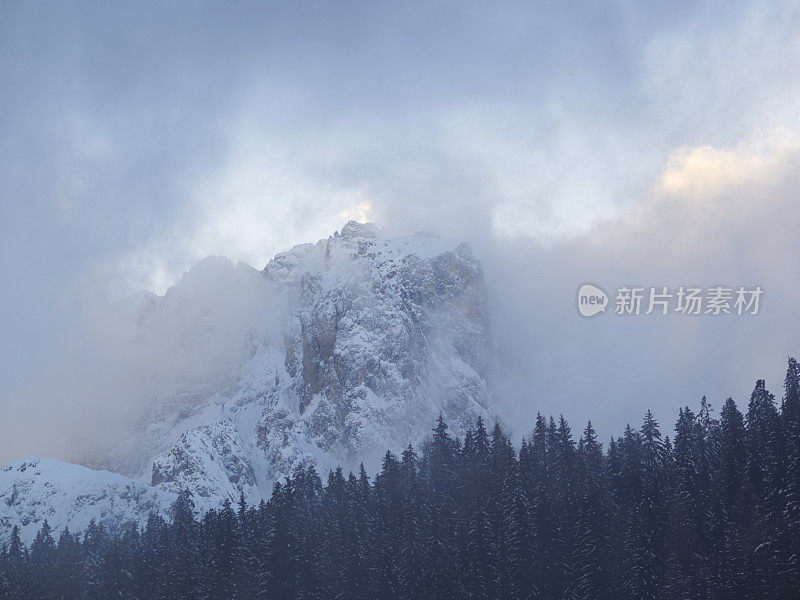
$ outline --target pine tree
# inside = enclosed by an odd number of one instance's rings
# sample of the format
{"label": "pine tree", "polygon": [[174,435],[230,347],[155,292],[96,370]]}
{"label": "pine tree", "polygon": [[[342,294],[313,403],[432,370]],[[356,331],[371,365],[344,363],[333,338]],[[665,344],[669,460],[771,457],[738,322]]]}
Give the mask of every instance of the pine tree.
{"label": "pine tree", "polygon": [[[335,572],[338,580],[341,571],[332,571],[330,564],[330,553],[328,544],[332,539],[331,522],[326,522],[326,514],[323,502],[323,490],[320,478],[314,466],[309,466],[304,469],[300,467],[296,470],[290,490],[290,495],[293,499],[289,530],[294,541],[295,551],[293,558],[297,573],[294,583],[297,587],[297,597],[305,599],[325,598],[329,593],[329,574]],[[337,585],[330,585],[334,590]]]}
{"label": "pine tree", "polygon": [[781,415],[786,442],[785,482],[782,502],[783,510],[780,528],[781,559],[783,563],[782,578],[787,589],[800,589],[800,367],[795,359],[790,356],[785,379],[785,393],[783,398]]}
{"label": "pine tree", "polygon": [[14,525],[11,532],[10,541],[7,552],[5,553],[4,568],[4,573],[5,585],[9,588],[10,592],[8,596],[9,600],[21,600],[29,597],[30,587],[29,573],[27,567],[27,553],[25,548],[21,541],[19,527]]}
{"label": "pine tree", "polygon": [[709,401],[703,396],[701,400],[700,410],[698,414],[698,423],[701,429],[702,439],[702,452],[703,468],[706,472],[710,472],[716,465],[719,453],[720,439],[719,422],[711,416],[713,410]]}
{"label": "pine tree", "polygon": [[460,541],[457,552],[464,577],[465,586],[468,597],[483,597],[494,594],[496,578],[494,543],[490,521],[489,511],[491,484],[491,454],[489,437],[482,420],[479,416],[475,430],[468,430],[459,459],[459,502],[462,506],[459,512],[459,535]]}
{"label": "pine tree", "polygon": [[[232,508],[230,500],[226,498],[219,512],[212,513],[208,542],[211,546],[209,550],[209,559],[206,576],[207,584],[207,598],[215,600],[223,600],[235,597],[237,567],[242,563],[239,554],[240,542],[239,525],[236,514]],[[247,596],[242,593],[239,597],[243,598]]]}
{"label": "pine tree", "polygon": [[527,600],[534,598],[536,590],[534,584],[535,566],[534,562],[535,532],[532,519],[533,513],[530,503],[531,496],[528,491],[534,486],[533,477],[533,452],[530,443],[527,438],[523,438],[521,444],[518,463],[518,479],[517,512],[519,555],[518,560],[518,575],[517,588],[520,599]]}
{"label": "pine tree", "polygon": [[559,595],[573,595],[577,586],[575,565],[572,559],[576,551],[574,543],[576,538],[574,517],[575,511],[575,447],[570,428],[564,417],[560,416],[557,428],[552,419],[548,428],[548,463],[552,470],[549,479],[550,494],[552,498],[552,516],[554,526],[550,549],[557,579],[556,584]]}
{"label": "pine tree", "polygon": [[5,598],[11,598],[12,594],[16,595],[17,590],[12,588],[12,583],[9,579],[9,570],[7,550],[5,544],[0,544],[0,597]]}
{"label": "pine tree", "polygon": [[255,523],[255,515],[248,508],[244,493],[240,492],[239,500],[234,525],[236,537],[235,541],[234,554],[233,587],[238,598],[252,598],[256,593],[255,584],[259,567],[257,545],[254,537]]}
{"label": "pine tree", "polygon": [[168,597],[169,575],[168,571],[170,563],[169,532],[168,526],[164,519],[155,513],[150,513],[141,541],[142,551],[142,569],[143,575],[138,587],[143,598],[160,599]]}
{"label": "pine tree", "polygon": [[710,574],[711,586],[715,596],[720,599],[741,597],[747,584],[746,575],[745,553],[741,533],[748,517],[746,512],[750,504],[745,495],[745,473],[747,456],[745,442],[745,429],[743,416],[732,399],[728,397],[722,409],[719,427],[719,454],[716,468],[713,474],[712,483],[714,499],[712,508],[711,525],[712,570]]}
{"label": "pine tree", "polygon": [[[622,562],[623,579],[622,588],[628,598],[652,598],[658,585],[658,574],[654,569],[655,555],[651,529],[649,522],[650,516],[647,512],[650,502],[645,487],[645,470],[649,462],[657,460],[654,456],[645,457],[643,435],[627,424],[622,438],[618,441],[619,459],[618,494],[621,513],[620,524],[622,528],[624,555]],[[657,443],[655,433],[652,429],[653,423],[648,423],[646,430],[652,437],[653,446]]]}
{"label": "pine tree", "polygon": [[423,517],[427,534],[425,542],[427,594],[431,600],[451,600],[455,594],[460,594],[459,583],[455,577],[457,561],[456,514],[456,498],[459,485],[456,479],[456,443],[447,432],[448,427],[441,414],[433,431],[433,436],[425,452],[425,459],[422,463],[420,477],[424,487]]}
{"label": "pine tree", "polygon": [[781,509],[780,502],[779,462],[781,426],[779,414],[775,405],[774,396],[767,391],[764,380],[758,380],[748,406],[746,429],[746,447],[747,451],[746,480],[749,495],[753,502],[750,531],[745,542],[753,554],[753,564],[749,586],[752,593],[764,595],[775,594],[780,568],[775,561],[778,550],[775,541],[775,533]]}
{"label": "pine tree", "polygon": [[353,539],[355,532],[351,525],[346,484],[341,468],[337,468],[335,472],[330,472],[324,494],[325,508],[324,517],[328,525],[324,542],[327,548],[327,559],[330,565],[330,572],[337,574],[331,582],[333,587],[332,593],[334,597],[350,597],[353,593],[352,580],[353,576],[350,570],[353,558],[355,540]]}
{"label": "pine tree", "polygon": [[200,596],[200,579],[197,570],[197,558],[198,554],[197,541],[197,525],[194,519],[193,511],[194,507],[190,492],[184,490],[179,493],[177,498],[171,507],[172,521],[168,529],[167,545],[170,557],[167,572],[167,576],[164,586],[170,598],[177,600],[182,599],[191,600]]}
{"label": "pine tree", "polygon": [[82,557],[79,541],[70,532],[66,526],[60,535],[57,543],[53,568],[53,586],[56,591],[55,597],[64,600],[78,597],[81,589],[81,581],[80,577]]}
{"label": "pine tree", "polygon": [[531,553],[525,564],[531,569],[528,581],[528,590],[537,597],[546,598],[558,597],[561,584],[556,552],[557,536],[558,532],[555,517],[553,489],[555,473],[551,466],[552,454],[549,450],[549,441],[555,428],[554,421],[550,419],[550,427],[542,415],[538,414],[529,446],[529,450],[520,465],[523,490],[530,510],[531,534]]}
{"label": "pine tree", "polygon": [[276,598],[292,598],[296,588],[297,570],[292,550],[295,543],[290,527],[292,484],[288,480],[284,486],[278,481],[273,487],[268,514],[267,536],[262,564],[267,566],[259,571],[257,597],[261,600]]}
{"label": "pine tree", "polygon": [[656,597],[660,595],[663,584],[663,566],[667,558],[664,542],[668,520],[668,500],[666,491],[665,464],[666,449],[662,441],[658,422],[648,409],[639,432],[641,467],[640,473],[641,485],[639,501],[636,511],[640,540],[646,543],[647,547],[640,544],[638,549],[642,578],[641,592],[643,597]]}
{"label": "pine tree", "polygon": [[376,507],[376,523],[375,536],[378,549],[375,564],[375,586],[378,597],[396,597],[399,592],[399,575],[397,563],[395,559],[399,554],[399,540],[401,539],[403,506],[402,495],[402,487],[398,460],[391,452],[387,451],[382,462],[382,468],[375,481],[374,488]]}
{"label": "pine tree", "polygon": [[691,598],[704,598],[709,592],[707,573],[709,566],[709,483],[705,469],[704,448],[705,444],[703,427],[689,407],[679,410],[679,418],[676,426],[675,449],[675,503],[672,517],[675,530],[673,563],[674,567],[673,591]]}
{"label": "pine tree", "polygon": [[764,380],[758,380],[748,406],[746,435],[747,457],[747,481],[755,501],[765,514],[768,510],[774,491],[777,444],[777,434],[779,426],[779,418],[773,395],[766,390]]}
{"label": "pine tree", "polygon": [[399,598],[403,600],[417,600],[423,598],[424,589],[423,540],[421,527],[422,517],[417,480],[418,458],[416,453],[410,444],[403,453],[401,466],[402,480],[402,515],[401,536],[399,548]]}
{"label": "pine tree", "polygon": [[721,412],[720,433],[720,449],[718,465],[715,474],[715,485],[724,505],[735,512],[738,519],[742,509],[745,478],[745,472],[747,465],[746,435],[743,416],[732,399],[728,397]]}
{"label": "pine tree", "polygon": [[38,575],[31,580],[33,595],[42,600],[49,600],[55,597],[54,580],[54,565],[56,557],[56,546],[52,536],[52,531],[46,519],[45,519],[31,546],[30,557],[30,570]]}
{"label": "pine tree", "polygon": [[575,526],[576,536],[574,560],[576,573],[576,597],[583,600],[603,600],[613,598],[613,569],[610,559],[612,550],[609,528],[610,504],[605,477],[605,463],[601,446],[598,442],[595,431],[589,421],[578,444],[576,467],[577,473]]}
{"label": "pine tree", "polygon": [[490,488],[495,491],[491,496],[490,515],[493,532],[493,545],[494,555],[492,560],[496,573],[496,593],[502,598],[513,598],[519,596],[519,568],[520,533],[518,517],[519,490],[518,477],[518,463],[515,451],[509,439],[498,423],[494,425],[491,446]]}
{"label": "pine tree", "polygon": [[[352,502],[356,529],[359,542],[358,550],[359,554],[358,563],[357,588],[354,595],[357,600],[366,600],[376,597],[375,580],[376,567],[375,562],[377,542],[375,534],[376,505],[374,500],[374,496],[364,464],[361,462],[357,482],[353,493]],[[414,500],[418,503],[418,497]]]}

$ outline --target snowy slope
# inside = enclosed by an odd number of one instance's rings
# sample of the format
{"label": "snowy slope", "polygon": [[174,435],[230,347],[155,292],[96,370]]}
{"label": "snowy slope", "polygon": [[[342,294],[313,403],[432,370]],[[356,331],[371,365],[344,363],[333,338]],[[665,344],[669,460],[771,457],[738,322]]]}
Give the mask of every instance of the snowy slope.
{"label": "snowy slope", "polygon": [[[480,415],[491,422],[496,413],[485,379],[487,343],[486,296],[481,268],[467,243],[431,236],[383,238],[373,225],[350,222],[330,238],[276,255],[261,272],[217,257],[204,260],[163,296],[144,295],[135,319],[136,338],[181,358],[171,375],[159,383],[158,394],[134,433],[92,460],[90,466],[110,469],[139,480],[152,492],[155,504],[185,487],[191,490],[200,506],[210,506],[243,493],[253,502],[268,496],[273,482],[302,464],[314,463],[322,473],[338,464],[355,469],[362,460],[372,471],[387,448],[397,451],[426,436],[441,412],[457,436]],[[72,481],[74,466],[47,465],[21,501],[18,493],[6,507],[6,523],[48,512],[56,500],[69,508],[54,510],[74,515],[95,511],[122,518],[107,506],[128,506],[138,515],[140,506],[115,497],[131,480],[115,479],[115,488],[106,483],[107,472],[98,480],[83,472],[85,485],[107,491],[76,505],[79,486],[69,483],[69,493],[37,499],[48,484],[58,487]],[[10,498],[8,478],[0,480],[0,497]],[[73,515],[70,527],[88,524]]]}
{"label": "snowy slope", "polygon": [[31,541],[46,518],[57,536],[66,524],[73,531],[82,531],[93,520],[113,530],[124,523],[133,522],[143,525],[151,511],[166,516],[166,511],[176,496],[172,493],[139,483],[121,475],[105,471],[98,471],[51,459],[32,457],[13,462],[0,469],[0,544],[6,539],[12,527],[18,524],[23,541]]}

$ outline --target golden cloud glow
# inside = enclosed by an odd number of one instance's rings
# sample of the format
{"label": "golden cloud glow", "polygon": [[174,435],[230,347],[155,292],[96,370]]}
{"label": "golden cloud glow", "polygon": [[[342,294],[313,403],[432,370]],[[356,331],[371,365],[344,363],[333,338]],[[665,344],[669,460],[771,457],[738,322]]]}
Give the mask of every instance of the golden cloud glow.
{"label": "golden cloud glow", "polygon": [[355,220],[362,223],[374,221],[374,212],[371,203],[367,200],[362,200],[353,205],[342,210],[338,213],[339,219],[342,223],[351,220]]}
{"label": "golden cloud glow", "polygon": [[671,153],[663,172],[656,182],[653,190],[658,194],[680,196],[696,199],[710,199],[734,187],[752,183],[766,183],[777,174],[785,160],[790,154],[800,149],[800,139],[783,131],[779,131],[746,143],[742,143],[732,148],[715,148],[708,145],[696,147],[682,146]]}

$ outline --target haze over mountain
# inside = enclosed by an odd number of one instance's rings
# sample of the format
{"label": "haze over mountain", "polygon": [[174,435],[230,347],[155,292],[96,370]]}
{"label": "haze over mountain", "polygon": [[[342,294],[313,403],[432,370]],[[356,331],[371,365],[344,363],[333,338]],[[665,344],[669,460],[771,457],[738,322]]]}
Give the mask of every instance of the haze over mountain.
{"label": "haze over mountain", "polygon": [[[200,262],[163,296],[139,294],[128,307],[133,344],[145,352],[160,350],[156,360],[174,352],[189,363],[154,385],[135,421],[113,441],[95,449],[85,461],[93,470],[49,459],[20,459],[0,470],[0,525],[19,525],[29,539],[46,517],[56,532],[65,526],[78,531],[94,518],[113,529],[128,520],[143,522],[150,511],[163,512],[181,489],[191,490],[200,511],[243,495],[252,503],[268,497],[273,483],[302,465],[313,464],[323,473],[340,465],[355,470],[362,462],[372,471],[387,448],[399,453],[408,443],[420,444],[440,414],[459,436],[479,417],[491,423],[498,414],[488,388],[489,348],[487,301],[482,269],[467,243],[424,234],[407,237],[383,237],[373,225],[351,221],[331,237],[277,254],[261,272],[216,256]],[[230,329],[230,310],[240,313],[239,327]]]}
{"label": "haze over mountain", "polygon": [[[6,84],[0,99],[0,314],[4,315],[0,369],[0,464],[32,454],[80,461],[97,446],[113,446],[172,382],[194,379],[200,393],[225,385],[241,333],[250,329],[247,286],[231,297],[208,287],[205,307],[223,327],[195,340],[187,323],[162,324],[146,352],[131,343],[125,319],[107,302],[143,288],[162,294],[203,257],[219,254],[260,268],[279,251],[327,236],[348,219],[375,221],[399,236],[422,229],[469,241],[482,263],[489,293],[497,395],[518,435],[531,429],[537,412],[560,414],[577,424],[591,419],[603,441],[650,408],[663,420],[705,393],[718,410],[727,395],[745,399],[759,376],[778,389],[786,356],[797,354],[800,277],[798,179],[800,171],[800,4],[752,0],[721,7],[715,2],[575,4],[567,11],[518,1],[507,4],[411,2],[389,6],[357,1],[333,5],[243,3],[234,10],[223,4],[55,4],[10,1],[0,6],[0,77]],[[756,318],[580,318],[574,307],[575,290],[589,280],[610,291],[620,285],[762,285],[763,309]]]}

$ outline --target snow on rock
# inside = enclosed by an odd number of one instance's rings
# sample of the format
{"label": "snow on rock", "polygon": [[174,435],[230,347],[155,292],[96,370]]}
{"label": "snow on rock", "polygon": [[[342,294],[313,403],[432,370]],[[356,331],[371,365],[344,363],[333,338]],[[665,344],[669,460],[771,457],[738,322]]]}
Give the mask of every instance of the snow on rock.
{"label": "snow on rock", "polygon": [[142,484],[118,474],[105,471],[98,471],[52,459],[33,457],[11,462],[0,469],[0,544],[6,542],[14,525],[20,526],[21,539],[31,542],[46,518],[56,537],[67,525],[72,532],[84,530],[92,520],[114,531],[127,522],[143,525],[151,511],[164,515],[176,496],[170,492]]}
{"label": "snow on rock", "polygon": [[214,505],[226,497],[234,503],[243,491],[248,498],[256,495],[257,483],[252,463],[248,460],[238,433],[228,421],[208,424],[191,430],[183,434],[178,442],[164,455],[155,460],[152,471],[152,485],[178,493],[183,488],[191,488],[196,497],[213,500]]}
{"label": "snow on rock", "polygon": [[314,464],[322,474],[338,465],[355,470],[362,461],[373,471],[387,448],[397,451],[426,437],[440,413],[458,436],[480,416],[491,423],[497,414],[486,385],[487,322],[486,295],[481,267],[467,243],[426,235],[385,239],[374,225],[349,222],[336,234],[315,244],[303,244],[275,256],[261,272],[218,258],[205,259],[162,297],[147,297],[136,320],[142,340],[175,331],[179,340],[169,351],[195,356],[206,352],[221,371],[210,376],[191,362],[164,386],[138,431],[92,463],[138,477],[146,486],[117,475],[40,459],[28,459],[38,465],[14,487],[10,482],[27,462],[13,463],[0,476],[0,498],[6,498],[5,525],[57,515],[60,523],[70,520],[61,513],[70,511],[76,527],[85,526],[92,514],[103,515],[106,521],[145,518],[147,512],[185,487],[192,491],[199,506],[212,506],[242,493],[252,502],[268,497],[273,483],[301,465]]}
{"label": "snow on rock", "polygon": [[[424,436],[440,411],[459,433],[480,414],[491,420],[494,410],[482,375],[485,370],[486,314],[483,274],[468,245],[457,241],[428,237],[377,239],[374,228],[350,222],[341,233],[312,247],[302,246],[269,263],[263,272],[294,299],[284,332],[285,367],[291,379],[290,392],[294,401],[293,411],[266,410],[259,432],[261,448],[281,447],[287,434],[298,436],[306,443],[298,446],[298,455],[307,447],[350,467],[359,459],[374,463],[387,447],[396,450]],[[472,368],[470,372],[454,367],[453,359]],[[287,255],[299,254],[288,269]],[[290,470],[293,456],[279,470]]]}

